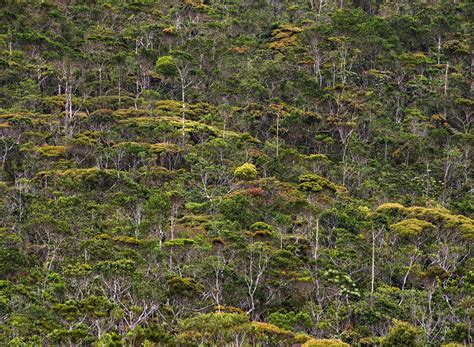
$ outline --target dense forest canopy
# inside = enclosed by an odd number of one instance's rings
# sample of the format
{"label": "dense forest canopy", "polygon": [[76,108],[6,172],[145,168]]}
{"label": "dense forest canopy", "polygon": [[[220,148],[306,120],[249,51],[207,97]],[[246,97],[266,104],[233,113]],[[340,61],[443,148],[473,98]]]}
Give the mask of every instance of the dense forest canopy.
{"label": "dense forest canopy", "polygon": [[0,345],[21,346],[168,346],[290,346],[460,346],[473,344],[474,270],[471,246],[474,239],[472,158],[473,154],[474,56],[472,42],[474,3],[468,0],[182,0],[140,1],[35,0],[0,1]]}

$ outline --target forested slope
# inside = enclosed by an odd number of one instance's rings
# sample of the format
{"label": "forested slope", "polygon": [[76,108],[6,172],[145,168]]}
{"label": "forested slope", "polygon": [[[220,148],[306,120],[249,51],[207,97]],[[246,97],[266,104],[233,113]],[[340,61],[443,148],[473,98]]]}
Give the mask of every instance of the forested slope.
{"label": "forested slope", "polygon": [[144,346],[160,345],[309,346],[431,346],[472,344],[474,272],[471,247],[474,237],[472,169],[473,52],[472,37],[474,6],[471,1],[282,0],[42,1],[0,1],[0,345],[25,346],[53,345]]}

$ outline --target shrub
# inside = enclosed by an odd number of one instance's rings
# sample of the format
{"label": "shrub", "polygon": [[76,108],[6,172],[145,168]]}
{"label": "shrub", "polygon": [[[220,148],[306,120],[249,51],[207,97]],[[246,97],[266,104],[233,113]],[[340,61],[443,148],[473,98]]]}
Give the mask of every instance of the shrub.
{"label": "shrub", "polygon": [[250,163],[244,163],[244,164],[235,169],[234,174],[237,178],[245,180],[249,180],[254,179],[257,177],[257,171],[256,166]]}
{"label": "shrub", "polygon": [[419,328],[413,326],[407,322],[395,320],[395,324],[389,331],[386,336],[382,338],[381,346],[400,347],[410,347],[421,346],[420,340],[421,332]]}

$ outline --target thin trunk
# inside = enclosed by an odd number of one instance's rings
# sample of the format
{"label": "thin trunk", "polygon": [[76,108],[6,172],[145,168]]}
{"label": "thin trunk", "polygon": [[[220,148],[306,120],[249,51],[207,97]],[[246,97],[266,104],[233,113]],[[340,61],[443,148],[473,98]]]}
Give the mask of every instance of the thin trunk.
{"label": "thin trunk", "polygon": [[438,36],[437,49],[438,55],[437,60],[437,64],[440,64],[441,47],[441,36]]}
{"label": "thin trunk", "polygon": [[66,81],[65,94],[65,110],[64,129],[66,137],[71,137],[72,135],[71,123],[73,115],[72,106],[72,86],[69,80]]}
{"label": "thin trunk", "polygon": [[375,288],[375,248],[376,240],[380,234],[384,231],[384,227],[382,227],[376,234],[374,230],[372,232],[372,251],[371,258],[372,256],[371,263],[371,295],[373,295]]}
{"label": "thin trunk", "polygon": [[182,111],[182,145],[184,148],[186,139],[185,138],[185,114],[186,110],[185,99],[185,82],[184,77],[181,72],[180,74],[181,76],[181,91]]}
{"label": "thin trunk", "polygon": [[317,264],[319,253],[318,255],[319,249],[319,218],[316,218],[316,225],[315,242],[314,255],[315,267],[317,271]]}
{"label": "thin trunk", "polygon": [[278,159],[279,155],[279,113],[277,113],[277,118],[276,135],[276,156]]}
{"label": "thin trunk", "polygon": [[118,102],[120,106],[121,100],[121,79],[119,76],[118,83]]}
{"label": "thin trunk", "polygon": [[372,296],[374,292],[375,278],[375,241],[376,237],[375,235],[375,231],[372,231],[372,252],[371,271],[371,294]]}
{"label": "thin trunk", "polygon": [[448,77],[449,65],[449,61],[448,63],[447,61],[445,70],[444,87],[444,94],[447,95],[448,85]]}
{"label": "thin trunk", "polygon": [[102,66],[100,66],[99,69],[99,96],[102,96],[103,94],[103,89],[102,72]]}

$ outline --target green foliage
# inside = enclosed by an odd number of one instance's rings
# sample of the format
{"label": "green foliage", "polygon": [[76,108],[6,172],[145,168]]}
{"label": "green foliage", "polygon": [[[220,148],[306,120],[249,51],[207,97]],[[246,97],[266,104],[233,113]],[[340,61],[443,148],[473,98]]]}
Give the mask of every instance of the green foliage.
{"label": "green foliage", "polygon": [[201,343],[213,345],[220,345],[235,342],[236,336],[243,335],[251,331],[251,325],[249,319],[245,314],[235,313],[224,313],[218,312],[214,313],[205,314],[195,317],[186,319],[180,322],[181,329],[182,333],[177,338],[179,343]]}
{"label": "green foliage", "polygon": [[406,322],[400,321],[395,321],[394,325],[389,331],[386,336],[382,338],[381,344],[384,346],[421,346],[421,331],[417,328]]}
{"label": "green foliage", "polygon": [[245,163],[235,169],[234,172],[234,176],[240,179],[247,180],[251,180],[256,178],[257,176],[257,171],[256,166],[250,163]]}
{"label": "green foliage", "polygon": [[171,56],[162,56],[157,59],[155,66],[158,73],[161,74],[166,77],[174,77],[178,75],[178,71],[173,57]]}
{"label": "green foliage", "polygon": [[311,328],[312,322],[310,314],[306,312],[295,312],[291,311],[286,313],[282,312],[277,312],[271,313],[268,317],[268,321],[273,324],[283,329],[289,330],[294,332],[297,331],[302,331],[300,330]]}
{"label": "green foliage", "polygon": [[302,175],[298,178],[299,184],[299,188],[304,191],[314,193],[319,192],[325,189],[335,192],[341,190],[341,188],[332,182],[318,175],[314,174],[306,174]]}
{"label": "green foliage", "polygon": [[422,220],[409,218],[397,223],[390,226],[390,229],[394,231],[398,235],[404,238],[412,238],[420,235],[424,231],[436,228],[433,224]]}
{"label": "green foliage", "polygon": [[198,283],[196,283],[194,279],[187,277],[183,277],[185,278],[175,276],[166,281],[170,289],[170,295],[177,295],[189,297],[192,297],[202,292],[204,287]]}

